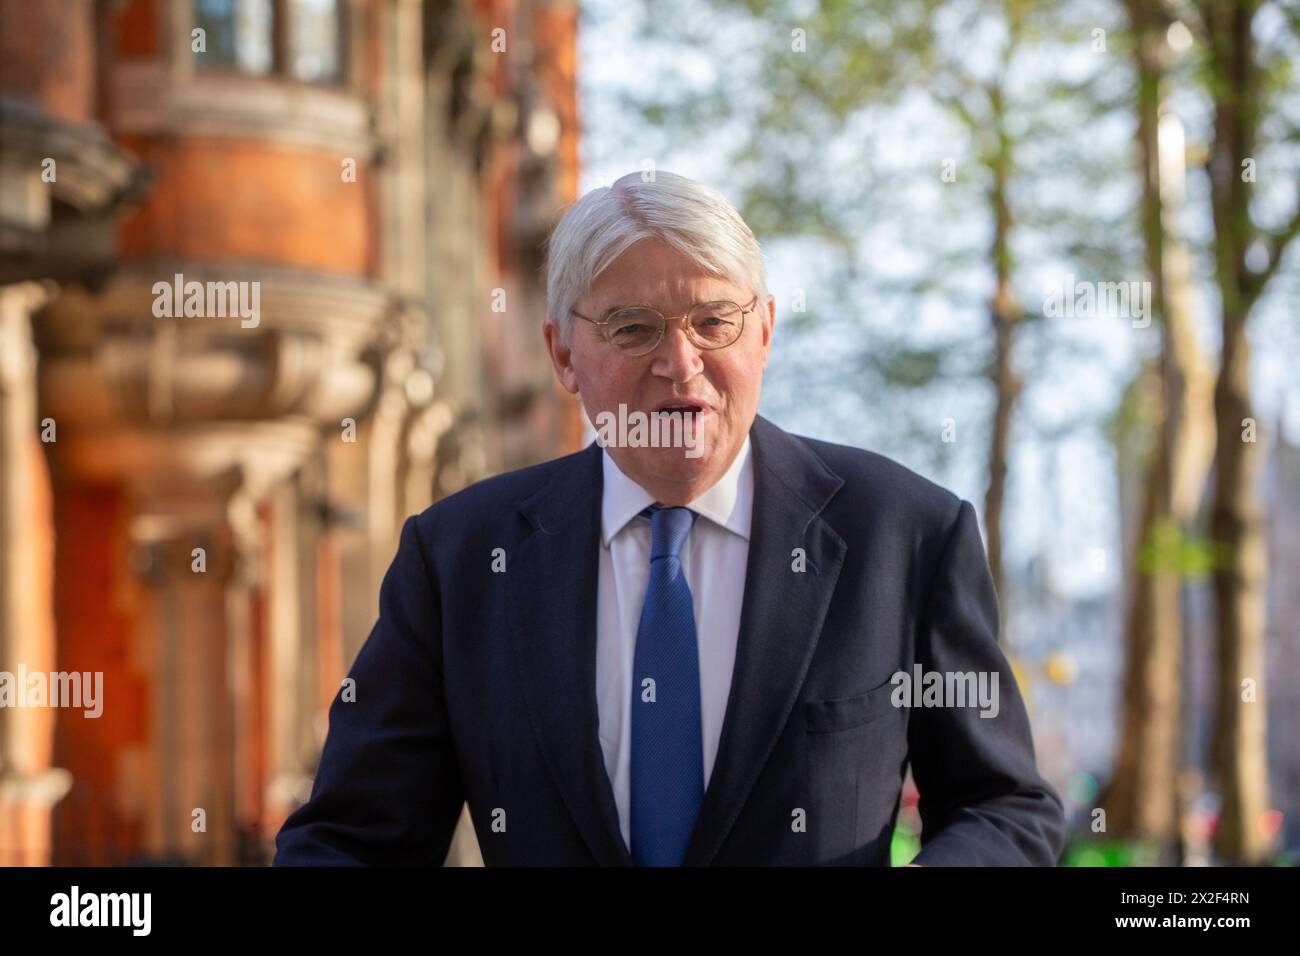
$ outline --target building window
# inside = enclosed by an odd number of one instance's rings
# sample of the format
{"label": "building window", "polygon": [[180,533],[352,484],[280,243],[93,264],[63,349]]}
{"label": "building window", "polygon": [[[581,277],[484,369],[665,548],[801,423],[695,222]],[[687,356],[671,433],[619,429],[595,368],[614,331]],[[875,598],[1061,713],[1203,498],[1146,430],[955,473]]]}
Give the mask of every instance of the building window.
{"label": "building window", "polygon": [[339,4],[338,0],[291,0],[288,4],[289,34],[289,60],[290,72],[293,77],[304,82],[336,83],[341,81],[341,31]]}
{"label": "building window", "polygon": [[206,52],[195,54],[198,69],[204,72],[235,72],[258,76],[273,76],[316,84],[341,84],[345,79],[343,65],[343,0],[193,0],[195,26],[204,29]]}
{"label": "building window", "polygon": [[195,0],[195,25],[204,30],[206,51],[195,54],[199,68],[205,70],[230,70],[257,75],[269,74],[273,66],[273,0]]}

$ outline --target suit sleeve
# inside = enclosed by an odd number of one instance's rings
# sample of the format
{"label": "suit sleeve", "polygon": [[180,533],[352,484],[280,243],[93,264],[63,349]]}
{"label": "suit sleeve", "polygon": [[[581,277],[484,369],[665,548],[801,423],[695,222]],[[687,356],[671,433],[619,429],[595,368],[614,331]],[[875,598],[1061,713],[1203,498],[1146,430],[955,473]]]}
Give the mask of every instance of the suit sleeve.
{"label": "suit sleeve", "polygon": [[355,701],[337,694],[329,710],[329,729],[309,801],[290,815],[277,835],[275,865],[318,865],[443,864],[465,798],[447,715],[442,663],[442,638],[437,584],[426,554],[415,516],[403,526],[397,554],[381,585],[379,617],[348,675],[355,683]]}
{"label": "suit sleeve", "polygon": [[973,506],[963,499],[935,571],[917,634],[917,660],[926,671],[986,674],[989,686],[997,675],[997,716],[981,716],[981,707],[914,707],[909,716],[909,755],[919,795],[919,811],[923,822],[922,849],[915,861],[923,866],[1024,865],[1055,866],[1066,838],[1063,806],[1057,793],[1038,775],[1027,712],[1007,660],[997,643],[999,609]]}

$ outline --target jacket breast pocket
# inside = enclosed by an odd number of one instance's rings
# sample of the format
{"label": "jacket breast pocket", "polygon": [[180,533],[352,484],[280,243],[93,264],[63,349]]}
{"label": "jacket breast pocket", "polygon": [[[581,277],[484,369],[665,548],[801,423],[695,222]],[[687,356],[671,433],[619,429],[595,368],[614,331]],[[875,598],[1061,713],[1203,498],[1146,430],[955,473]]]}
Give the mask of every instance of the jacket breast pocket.
{"label": "jacket breast pocket", "polygon": [[878,719],[893,710],[890,698],[894,688],[892,681],[887,681],[883,684],[861,694],[848,697],[804,702],[805,727],[808,733],[825,733],[850,729]]}

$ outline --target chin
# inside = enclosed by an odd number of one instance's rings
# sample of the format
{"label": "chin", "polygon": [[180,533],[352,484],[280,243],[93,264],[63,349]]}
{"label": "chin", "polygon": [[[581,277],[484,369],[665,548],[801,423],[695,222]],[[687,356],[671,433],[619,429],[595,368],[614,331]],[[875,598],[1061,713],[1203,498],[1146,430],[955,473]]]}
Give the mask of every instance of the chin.
{"label": "chin", "polygon": [[643,449],[647,454],[638,462],[646,473],[653,474],[660,480],[680,482],[690,482],[695,481],[706,475],[715,467],[717,460],[717,450],[712,442],[704,442],[695,449],[702,453],[697,457],[686,457],[686,448]]}

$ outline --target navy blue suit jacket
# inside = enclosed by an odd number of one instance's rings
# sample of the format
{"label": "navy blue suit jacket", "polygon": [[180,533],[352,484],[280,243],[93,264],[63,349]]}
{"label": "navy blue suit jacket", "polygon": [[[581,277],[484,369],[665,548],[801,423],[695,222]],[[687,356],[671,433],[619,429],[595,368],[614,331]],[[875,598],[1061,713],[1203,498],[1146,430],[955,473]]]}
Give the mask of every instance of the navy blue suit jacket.
{"label": "navy blue suit jacket", "polygon": [[[999,613],[975,514],[969,503],[879,454],[791,435],[759,416],[751,428],[755,497],[738,648],[718,753],[684,865],[886,865],[906,767],[910,762],[920,795],[923,865],[1053,865],[1063,848],[1064,822],[1060,797],[1038,776],[1026,710],[996,639]],[[276,864],[442,864],[463,804],[467,800],[486,865],[630,865],[599,743],[595,687],[596,597],[602,487],[601,449],[594,444],[572,455],[480,482],[408,519],[381,590],[379,619],[351,669],[356,700],[336,699],[310,800],[290,815],[277,837]],[[925,671],[998,673],[998,716],[981,718],[978,707],[895,707],[891,677],[920,663]],[[497,548],[504,551],[505,571],[491,568]],[[797,571],[796,548],[806,554],[807,570]]]}

